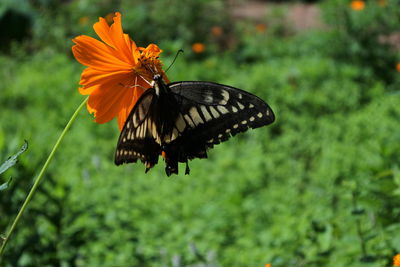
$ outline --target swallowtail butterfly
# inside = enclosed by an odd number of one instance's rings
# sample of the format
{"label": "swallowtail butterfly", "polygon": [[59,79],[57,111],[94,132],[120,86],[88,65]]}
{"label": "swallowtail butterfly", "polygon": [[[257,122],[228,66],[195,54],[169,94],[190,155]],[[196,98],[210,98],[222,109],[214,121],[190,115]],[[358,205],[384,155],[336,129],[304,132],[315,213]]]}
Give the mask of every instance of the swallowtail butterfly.
{"label": "swallowtail butterfly", "polygon": [[186,163],[186,169],[185,174],[189,174],[188,160],[196,158],[207,158],[207,149],[226,140],[240,132],[244,132],[249,128],[256,128],[273,123],[275,118],[273,111],[264,101],[252,94],[236,88],[211,82],[195,81],[183,81],[166,84],[160,74],[154,75],[153,87],[146,90],[139,99],[128,116],[119,138],[115,155],[115,165],[126,163],[135,162],[139,159],[146,165],[146,172],[158,162],[159,155],[163,155],[166,165],[165,169],[167,176],[178,173],[178,162]]}

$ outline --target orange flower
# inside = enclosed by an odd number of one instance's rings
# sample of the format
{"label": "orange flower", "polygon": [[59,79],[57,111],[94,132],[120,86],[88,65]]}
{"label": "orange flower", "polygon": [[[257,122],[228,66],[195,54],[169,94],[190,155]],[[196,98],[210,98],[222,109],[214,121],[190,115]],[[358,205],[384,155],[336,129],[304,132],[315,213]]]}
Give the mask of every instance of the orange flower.
{"label": "orange flower", "polygon": [[197,53],[201,53],[205,51],[205,45],[202,43],[194,43],[192,46],[192,48],[193,52]]}
{"label": "orange flower", "polygon": [[222,27],[218,26],[214,26],[211,28],[211,32],[213,36],[218,37],[222,35],[223,33],[223,31]]}
{"label": "orange flower", "polygon": [[83,26],[85,26],[89,21],[89,17],[85,16],[83,18],[82,16],[79,20],[79,24]]}
{"label": "orange flower", "polygon": [[400,253],[396,255],[393,257],[393,266],[400,266]]}
{"label": "orange flower", "polygon": [[400,72],[400,63],[397,63],[396,68],[397,71]]}
{"label": "orange flower", "polygon": [[261,24],[257,24],[256,27],[257,32],[262,33],[264,33],[266,31],[267,27],[265,24],[259,23]]}
{"label": "orange flower", "polygon": [[263,267],[271,267],[271,264],[265,264],[265,266]]}
{"label": "orange flower", "polygon": [[74,44],[72,51],[77,61],[88,67],[81,74],[79,93],[83,95],[90,95],[87,105],[87,108],[90,113],[94,113],[96,123],[104,123],[109,121],[115,117],[118,117],[118,125],[120,130],[122,129],[127,117],[138,99],[145,89],[151,87],[151,82],[155,73],[162,74],[166,82],[169,82],[161,68],[162,64],[158,57],[162,51],[157,45],[153,44],[148,45],[147,48],[137,47],[135,43],[128,35],[123,33],[121,21],[121,14],[117,11],[113,20],[114,22],[110,27],[104,18],[99,18],[99,22],[95,23],[93,27],[97,34],[103,42],[88,36],[82,35],[73,39]]}
{"label": "orange flower", "polygon": [[365,7],[365,2],[361,0],[354,0],[350,3],[352,4],[350,5],[353,10],[358,11],[363,10]]}

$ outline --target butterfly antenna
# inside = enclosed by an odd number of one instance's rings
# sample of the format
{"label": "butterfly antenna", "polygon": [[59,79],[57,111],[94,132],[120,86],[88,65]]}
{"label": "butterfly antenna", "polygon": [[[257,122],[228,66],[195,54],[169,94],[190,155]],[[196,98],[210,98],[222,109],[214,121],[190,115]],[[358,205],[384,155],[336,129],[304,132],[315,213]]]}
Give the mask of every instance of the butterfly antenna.
{"label": "butterfly antenna", "polygon": [[165,72],[166,74],[168,70],[169,70],[176,60],[179,54],[185,52],[181,49],[179,49],[176,54],[172,62]]}

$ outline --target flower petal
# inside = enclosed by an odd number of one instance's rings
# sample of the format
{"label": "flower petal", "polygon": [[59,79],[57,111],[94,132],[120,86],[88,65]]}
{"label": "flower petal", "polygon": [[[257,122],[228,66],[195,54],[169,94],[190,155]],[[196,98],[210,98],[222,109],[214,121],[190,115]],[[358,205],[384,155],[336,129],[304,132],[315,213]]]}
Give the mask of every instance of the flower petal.
{"label": "flower petal", "polygon": [[126,77],[121,76],[120,82],[111,87],[111,84],[104,86],[103,84],[99,85],[99,89],[94,91],[90,96],[88,103],[88,110],[90,113],[94,113],[96,122],[101,123],[107,122],[116,116],[119,115],[121,110],[125,110],[125,115],[122,112],[123,117],[119,120],[121,120],[122,126],[134,105],[143,92],[144,88],[127,86],[128,85],[134,85],[134,81],[133,81],[131,76],[124,76]]}
{"label": "flower petal", "polygon": [[126,95],[126,90],[121,90],[122,86],[118,86],[114,88],[108,88],[108,90],[97,90],[89,96],[89,99],[87,105],[89,113],[94,113],[96,123],[104,123],[109,121],[113,119],[118,113],[120,109],[121,103],[124,99],[125,93]]}
{"label": "flower petal", "polygon": [[89,86],[90,86],[101,83],[108,82],[111,80],[115,82],[116,85],[120,80],[125,78],[126,77],[132,77],[132,71],[128,70],[113,71],[113,72],[108,71],[104,71],[92,68],[86,68],[82,73],[80,83],[80,85]]}
{"label": "flower petal", "polygon": [[136,44],[126,35],[123,33],[121,19],[121,14],[116,11],[114,19],[113,17],[114,22],[110,27],[104,18],[99,17],[99,22],[95,23],[93,27],[96,33],[105,43],[113,48],[119,52],[118,54],[121,60],[129,63],[134,65],[134,60],[132,54],[132,48],[135,47],[136,49]]}
{"label": "flower petal", "polygon": [[132,110],[137,101],[143,93],[144,89],[139,87],[135,87],[130,92],[130,94],[126,94],[126,99],[128,100],[121,104],[121,109],[118,115],[118,124],[120,131],[121,131],[125,123],[127,118]]}
{"label": "flower petal", "polygon": [[122,81],[132,78],[132,73],[127,71],[109,72],[102,71],[91,68],[87,68],[82,72],[80,84],[84,86],[79,88],[79,92],[83,95],[88,95],[93,93],[97,90],[104,90],[108,88],[118,86],[116,85],[121,85],[125,86],[129,88],[132,84],[123,84]]}
{"label": "flower petal", "polygon": [[121,60],[116,56],[116,51],[110,47],[99,41],[95,39],[88,36],[80,35],[72,40],[77,44],[72,47],[73,53],[76,59],[82,64],[86,66],[91,67],[102,70],[111,70],[132,69],[132,65]]}
{"label": "flower petal", "polygon": [[111,37],[109,31],[110,33],[110,28],[108,24],[104,18],[100,17],[98,22],[96,22],[93,26],[93,28],[98,36],[100,37],[100,39],[108,45],[115,49],[117,49],[117,48],[114,44],[114,42]]}
{"label": "flower petal", "polygon": [[159,55],[162,51],[157,45],[153,44],[149,44],[144,50],[143,48],[143,54],[144,52],[145,56],[150,57],[158,57]]}
{"label": "flower petal", "polygon": [[117,120],[119,129],[121,131],[124,125],[129,114],[132,110],[134,105],[133,101],[128,101],[128,99],[133,100],[133,92],[136,90],[131,90],[126,94],[127,100],[123,102],[125,103],[121,103],[120,111],[119,111]]}

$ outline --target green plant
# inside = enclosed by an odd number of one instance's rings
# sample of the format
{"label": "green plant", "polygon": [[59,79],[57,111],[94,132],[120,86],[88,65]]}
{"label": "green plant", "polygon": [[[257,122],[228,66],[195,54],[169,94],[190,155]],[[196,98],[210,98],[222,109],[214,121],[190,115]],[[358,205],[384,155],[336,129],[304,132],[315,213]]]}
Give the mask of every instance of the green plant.
{"label": "green plant", "polygon": [[323,5],[326,21],[333,29],[334,33],[331,40],[331,53],[337,59],[355,64],[364,69],[364,74],[359,78],[364,79],[371,79],[371,75],[390,84],[397,78],[396,67],[398,52],[395,47],[396,43],[390,41],[397,32],[400,21],[400,11],[397,7],[398,1],[394,0],[382,1],[365,1],[365,6],[360,10],[353,10],[348,0],[335,0],[333,1],[328,1]]}

